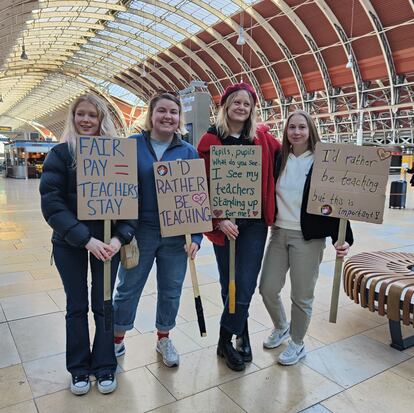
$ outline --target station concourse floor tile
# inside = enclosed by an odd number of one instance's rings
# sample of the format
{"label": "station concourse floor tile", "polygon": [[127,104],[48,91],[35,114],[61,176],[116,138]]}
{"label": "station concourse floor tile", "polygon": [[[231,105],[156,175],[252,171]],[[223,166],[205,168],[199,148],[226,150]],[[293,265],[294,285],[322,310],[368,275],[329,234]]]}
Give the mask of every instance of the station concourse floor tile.
{"label": "station concourse floor tile", "polygon": [[[0,270],[0,413],[71,413],[75,411],[97,412],[210,413],[300,412],[305,413],[381,413],[411,411],[414,401],[414,347],[401,352],[391,348],[387,319],[356,305],[341,290],[337,324],[328,323],[335,253],[328,238],[315,295],[313,316],[305,341],[308,356],[294,366],[287,367],[277,364],[278,355],[286,348],[287,342],[272,350],[263,349],[263,340],[272,332],[272,322],[257,290],[251,302],[249,322],[253,359],[244,372],[232,372],[216,354],[220,316],[222,307],[219,280],[212,244],[205,237],[196,263],[208,337],[200,336],[195,310],[190,273],[186,275],[177,325],[171,336],[180,355],[180,367],[166,368],[155,348],[156,279],[154,267],[144,289],[134,327],[126,336],[126,354],[119,359],[118,388],[113,394],[106,396],[99,394],[94,380],[90,393],[81,397],[74,397],[69,391],[70,376],[65,369],[65,294],[56,268],[50,265],[51,245],[51,232],[40,211],[39,180],[19,180],[0,178]],[[414,253],[414,188],[408,186],[407,209],[388,209],[387,199],[383,225],[352,222],[355,243],[350,252],[351,256],[361,252],[385,250]],[[288,278],[281,296],[289,316],[290,312],[290,283]],[[414,335],[413,326],[403,328],[404,335]],[[90,334],[94,335],[94,321],[89,316]]]}

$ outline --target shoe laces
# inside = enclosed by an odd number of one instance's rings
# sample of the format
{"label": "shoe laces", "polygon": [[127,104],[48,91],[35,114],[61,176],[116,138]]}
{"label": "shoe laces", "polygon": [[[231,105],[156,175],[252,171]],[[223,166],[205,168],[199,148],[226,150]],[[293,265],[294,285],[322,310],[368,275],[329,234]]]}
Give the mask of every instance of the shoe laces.
{"label": "shoe laces", "polygon": [[273,329],[270,335],[271,339],[275,339],[280,337],[284,335],[289,328],[289,327],[285,329]]}
{"label": "shoe laces", "polygon": [[299,353],[303,346],[303,344],[301,345],[299,345],[295,343],[291,340],[289,340],[289,342],[288,346],[284,352],[286,356],[291,356],[296,354]]}
{"label": "shoe laces", "polygon": [[107,386],[111,385],[114,380],[114,375],[112,374],[107,374],[100,376],[98,379],[98,383],[103,386]]}
{"label": "shoe laces", "polygon": [[89,381],[89,376],[87,375],[82,375],[78,376],[74,376],[73,379],[73,384],[77,387],[83,387],[87,385]]}
{"label": "shoe laces", "polygon": [[164,338],[160,340],[160,345],[167,358],[175,355],[176,351],[172,343],[171,339],[167,338]]}

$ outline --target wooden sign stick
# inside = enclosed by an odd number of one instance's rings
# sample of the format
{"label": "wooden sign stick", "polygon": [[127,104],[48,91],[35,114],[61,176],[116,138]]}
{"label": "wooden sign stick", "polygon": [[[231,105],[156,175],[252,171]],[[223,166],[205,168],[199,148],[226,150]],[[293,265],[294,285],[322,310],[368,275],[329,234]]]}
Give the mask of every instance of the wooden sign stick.
{"label": "wooden sign stick", "polygon": [[[235,259],[236,245],[236,241],[231,238],[229,240],[229,313],[234,315],[236,304],[236,293],[235,272]],[[229,219],[234,225],[235,223],[235,219]]]}
{"label": "wooden sign stick", "polygon": [[[343,259],[342,257],[336,257],[335,264],[334,276],[332,290],[330,310],[329,322],[336,323],[337,317],[338,305],[342,271]],[[347,219],[341,218],[339,224],[338,239],[337,241],[339,245],[343,245],[345,241],[346,230],[347,224]]]}
{"label": "wooden sign stick", "polygon": [[[206,336],[206,328],[203,310],[202,303],[201,299],[196,271],[195,263],[193,259],[189,257],[188,259],[190,270],[192,282],[196,310],[198,323],[201,336],[204,337]],[[185,234],[186,240],[187,250],[189,250],[192,242],[190,234]]]}
{"label": "wooden sign stick", "polygon": [[[112,302],[111,279],[111,260],[104,261],[104,331],[111,331],[113,327],[113,313]],[[111,220],[104,220],[104,242],[109,245],[111,238]]]}

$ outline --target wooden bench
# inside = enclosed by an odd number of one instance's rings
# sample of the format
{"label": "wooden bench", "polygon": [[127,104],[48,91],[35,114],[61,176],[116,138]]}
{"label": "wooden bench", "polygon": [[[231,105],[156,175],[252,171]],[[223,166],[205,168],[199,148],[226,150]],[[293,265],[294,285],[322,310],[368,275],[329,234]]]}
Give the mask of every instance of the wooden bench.
{"label": "wooden bench", "polygon": [[392,340],[391,346],[399,350],[403,350],[414,345],[414,335],[406,338],[402,337],[401,325],[413,325],[414,291],[414,253],[382,252],[360,253],[348,259],[344,266],[344,288],[347,295],[357,303],[373,312],[377,311],[380,316],[387,316]]}

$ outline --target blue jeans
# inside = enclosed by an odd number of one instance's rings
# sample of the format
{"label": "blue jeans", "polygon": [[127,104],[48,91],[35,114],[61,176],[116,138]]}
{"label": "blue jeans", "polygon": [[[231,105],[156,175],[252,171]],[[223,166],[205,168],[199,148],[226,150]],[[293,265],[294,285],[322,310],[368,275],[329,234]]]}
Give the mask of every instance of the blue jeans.
{"label": "blue jeans", "polygon": [[239,234],[236,240],[235,269],[236,295],[236,310],[234,315],[229,313],[228,287],[229,281],[229,240],[226,238],[224,246],[213,245],[215,253],[220,277],[221,291],[224,307],[221,319],[221,324],[225,329],[234,334],[240,335],[243,331],[248,315],[249,306],[256,287],[257,281],[261,266],[267,234],[267,226],[263,220],[251,219],[240,219],[235,221],[238,226]]}
{"label": "blue jeans", "polygon": [[184,249],[185,237],[179,236],[162,238],[159,228],[146,223],[140,223],[135,233],[140,254],[138,265],[131,269],[125,269],[121,264],[118,273],[119,280],[114,297],[114,308],[115,332],[124,332],[133,328],[136,313],[139,300],[155,259],[156,260],[157,270],[157,287],[158,295],[157,299],[156,328],[160,331],[169,331],[175,326],[183,284],[187,266],[187,255]]}
{"label": "blue jeans", "polygon": [[[54,260],[62,280],[67,299],[66,314],[66,360],[67,370],[73,375],[93,374],[97,376],[116,372],[117,362],[114,352],[113,337],[113,330],[105,332],[104,323],[103,274],[103,263],[89,253],[89,259],[92,277],[91,292],[92,309],[94,316],[96,328],[92,351],[90,349],[90,344],[88,322],[88,313],[89,309],[87,273],[88,267],[88,253],[86,249],[73,248],[54,244],[53,249]],[[113,288],[119,261],[119,253],[111,259],[111,283]]]}

